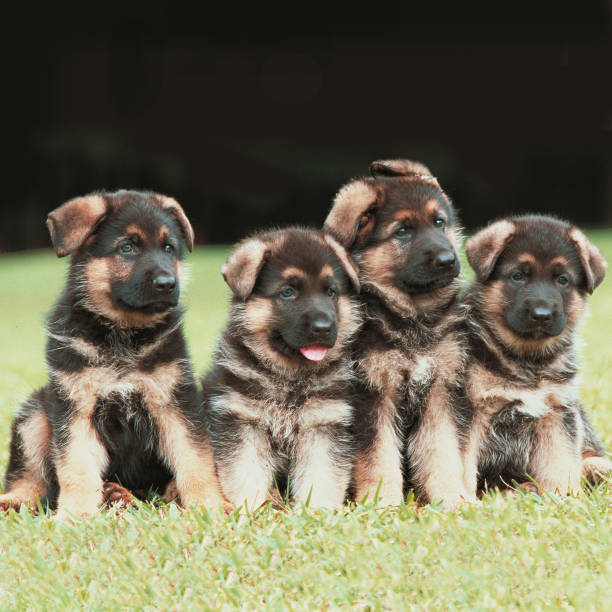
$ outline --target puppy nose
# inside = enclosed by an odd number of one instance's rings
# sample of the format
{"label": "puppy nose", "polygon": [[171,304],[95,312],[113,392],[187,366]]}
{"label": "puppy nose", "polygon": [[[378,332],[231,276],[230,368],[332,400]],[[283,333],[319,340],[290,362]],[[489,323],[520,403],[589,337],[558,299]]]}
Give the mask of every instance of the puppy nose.
{"label": "puppy nose", "polygon": [[328,337],[332,328],[332,321],[326,318],[318,318],[311,322],[311,331],[313,335],[320,338],[324,338]]}
{"label": "puppy nose", "polygon": [[550,321],[552,318],[552,313],[549,307],[543,306],[535,306],[531,311],[531,319],[536,322],[542,323]]}
{"label": "puppy nose", "polygon": [[174,276],[166,275],[157,275],[153,280],[153,286],[156,291],[169,293],[175,288],[176,284],[176,280]]}
{"label": "puppy nose", "polygon": [[445,249],[436,254],[434,261],[434,266],[439,269],[446,269],[450,268],[455,265],[456,258],[455,254],[451,250]]}

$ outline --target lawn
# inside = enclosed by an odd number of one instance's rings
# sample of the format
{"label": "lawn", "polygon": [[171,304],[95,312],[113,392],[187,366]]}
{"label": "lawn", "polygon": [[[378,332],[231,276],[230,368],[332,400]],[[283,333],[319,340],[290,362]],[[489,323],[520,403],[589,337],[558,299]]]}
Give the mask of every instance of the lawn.
{"label": "lawn", "polygon": [[[369,505],[334,513],[304,508],[281,511],[268,506],[250,516],[221,517],[202,510],[180,511],[173,506],[144,504],[121,515],[109,511],[71,527],[44,516],[33,517],[24,511],[0,519],[0,600],[4,609],[59,610],[144,609],[148,610],[227,609],[461,609],[612,609],[612,489],[604,485],[581,498],[487,496],[480,507],[467,507],[456,513],[447,513],[434,506],[418,509],[410,501],[399,509],[379,510]],[[60,289],[67,264],[48,251],[0,257],[0,467],[5,471],[12,415],[31,389],[45,382],[43,318]],[[582,394],[605,445],[612,449],[612,337],[612,278],[606,280],[590,299],[590,314],[580,332],[584,342]],[[189,309],[185,324],[197,372],[208,366],[216,337],[224,323],[228,294],[218,270],[228,250],[223,248],[198,249],[190,258],[191,280],[184,298]],[[612,262],[612,231],[592,233],[593,239]]]}

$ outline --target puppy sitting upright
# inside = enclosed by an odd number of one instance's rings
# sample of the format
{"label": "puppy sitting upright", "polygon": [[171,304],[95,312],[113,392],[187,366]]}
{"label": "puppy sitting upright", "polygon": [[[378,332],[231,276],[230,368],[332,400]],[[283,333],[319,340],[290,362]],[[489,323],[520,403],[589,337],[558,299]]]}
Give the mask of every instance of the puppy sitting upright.
{"label": "puppy sitting upright", "polygon": [[578,396],[574,350],[575,330],[584,308],[585,294],[590,293],[603,281],[606,264],[602,255],[577,228],[553,218],[541,216],[523,216],[497,221],[467,240],[467,255],[477,278],[465,294],[466,318],[469,331],[470,360],[466,375],[466,389],[475,412],[467,449],[466,471],[472,483],[470,489],[509,486],[513,480],[523,482],[528,474],[546,489],[564,494],[579,489],[582,474],[591,478],[596,472],[607,473],[612,467],[587,418]]}
{"label": "puppy sitting upright", "polygon": [[352,446],[348,431],[352,415],[349,395],[351,374],[347,344],[359,325],[357,308],[349,295],[359,289],[357,274],[342,247],[320,231],[288,229],[257,234],[239,244],[222,268],[223,276],[234,293],[228,325],[219,343],[212,369],[203,382],[205,403],[221,487],[226,497],[235,504],[255,508],[262,503],[273,485],[287,486],[294,499],[316,506],[335,507],[344,501],[350,477]]}
{"label": "puppy sitting upright", "polygon": [[103,480],[116,479],[131,490],[161,489],[174,476],[182,504],[219,504],[222,500],[215,474],[213,458],[199,404],[199,396],[190,365],[181,327],[182,309],[178,304],[184,242],[191,251],[194,233],[181,207],[172,198],[150,193],[123,191],[112,193],[101,193],[73,199],[49,214],[48,225],[57,256],[72,255],[66,286],[48,317],[47,362],[50,382],[30,397],[15,420],[4,494],[0,498],[2,508],[32,503],[46,494],[53,504],[59,488],[58,515],[89,516],[95,513],[103,498]]}
{"label": "puppy sitting upright", "polygon": [[378,501],[383,504],[400,504],[406,487],[413,486],[422,502],[440,500],[447,507],[455,507],[468,496],[463,480],[462,435],[470,417],[463,412],[465,406],[455,398],[460,386],[464,349],[458,332],[459,322],[457,307],[459,260],[456,250],[460,237],[455,211],[436,180],[424,165],[407,160],[386,160],[372,163],[373,178],[353,180],[339,191],[324,226],[349,250],[359,265],[365,321],[353,349],[357,367],[354,435],[357,445],[354,475],[354,493],[357,501],[378,491]]}

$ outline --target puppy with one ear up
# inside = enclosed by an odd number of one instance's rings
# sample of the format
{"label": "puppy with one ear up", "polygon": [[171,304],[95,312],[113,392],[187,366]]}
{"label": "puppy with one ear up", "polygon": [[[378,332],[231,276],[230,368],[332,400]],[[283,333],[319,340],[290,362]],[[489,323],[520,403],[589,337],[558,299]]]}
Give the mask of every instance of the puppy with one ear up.
{"label": "puppy with one ear up", "polygon": [[181,327],[182,309],[179,302],[184,250],[193,248],[193,230],[181,206],[173,199],[159,194],[131,191],[99,193],[73,199],[51,212],[47,221],[57,256],[72,255],[66,285],[48,317],[46,358],[49,372],[49,383],[31,396],[15,419],[4,494],[0,498],[0,508],[32,505],[36,498],[46,496],[61,516],[87,517],[95,513],[105,496],[114,499],[113,487],[103,487],[104,480],[118,480],[131,490],[163,489],[173,476],[183,505],[219,505],[222,499],[195,383]]}
{"label": "puppy with one ear up", "polygon": [[462,238],[456,213],[450,201],[428,169],[420,163],[401,159],[372,162],[372,178],[355,179],[343,187],[336,196],[324,226],[351,254],[359,266],[364,324],[352,348],[357,367],[354,434],[356,442],[354,493],[357,501],[378,491],[378,501],[383,504],[400,504],[407,487],[413,487],[423,502],[438,500],[451,509],[469,497],[463,478],[463,436],[469,424],[469,415],[459,397],[464,356],[457,305],[459,264],[457,250]]}
{"label": "puppy with one ear up", "polygon": [[576,327],[584,309],[586,293],[591,294],[604,278],[606,263],[601,253],[577,227],[551,217],[528,215],[499,220],[467,240],[467,257],[476,273],[476,279],[464,296],[464,302],[470,349],[470,358],[465,377],[466,391],[474,410],[474,419],[470,430],[466,454],[466,473],[471,483],[471,491],[491,487],[508,487],[513,480],[521,482],[529,475],[546,489],[564,494],[579,490],[582,475],[592,478],[597,474],[611,472],[612,466],[591,426],[579,399],[576,381],[577,368],[574,348]]}
{"label": "puppy with one ear up", "polygon": [[233,293],[229,322],[217,348],[213,367],[203,381],[204,402],[222,490],[231,503],[255,508],[264,501],[273,485],[285,488],[299,502],[309,501],[312,506],[334,507],[343,503],[349,483],[353,452],[349,429],[352,417],[350,398],[351,364],[347,346],[361,321],[352,294],[360,289],[357,273],[343,248],[332,238],[319,231],[290,228],[285,230],[259,233],[240,243],[223,266],[222,273]]}

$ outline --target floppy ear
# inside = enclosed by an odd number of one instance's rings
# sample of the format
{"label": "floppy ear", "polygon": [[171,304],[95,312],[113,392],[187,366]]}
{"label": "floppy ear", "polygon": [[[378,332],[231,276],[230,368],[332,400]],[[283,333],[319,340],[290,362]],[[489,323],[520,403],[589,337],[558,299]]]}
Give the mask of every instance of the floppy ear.
{"label": "floppy ear", "polygon": [[224,279],[235,295],[244,301],[250,296],[256,283],[259,274],[270,252],[270,245],[259,238],[249,238],[239,243],[238,245],[222,266],[221,271]]}
{"label": "floppy ear", "polygon": [[175,218],[179,225],[183,234],[184,240],[189,252],[192,252],[194,244],[194,230],[183,209],[175,199],[164,195],[156,194],[163,210],[167,211]]}
{"label": "floppy ear", "polygon": [[50,233],[53,246],[58,257],[63,257],[77,250],[93,232],[98,225],[106,215],[108,208],[107,202],[103,196],[98,194],[93,194],[86,196],[74,198],[52,211],[48,216],[46,223]]}
{"label": "floppy ear", "polygon": [[348,276],[355,291],[359,294],[360,290],[359,272],[357,265],[342,246],[329,234],[324,236],[324,239],[334,252]]}
{"label": "floppy ear", "polygon": [[432,176],[430,170],[422,163],[406,159],[387,159],[374,161],[370,165],[370,171],[373,177],[384,176],[403,176],[411,174],[420,174]]}
{"label": "floppy ear", "polygon": [[375,223],[374,219],[378,205],[378,194],[371,179],[357,179],[342,187],[335,197],[332,208],[324,224],[324,229],[330,233],[344,248],[349,249],[358,243],[362,242],[369,233],[373,230]]}
{"label": "floppy ear", "polygon": [[591,243],[581,231],[576,228],[571,229],[569,236],[576,249],[584,271],[586,279],[586,289],[590,295],[594,290],[604,279],[607,263],[601,252]]}
{"label": "floppy ear", "polygon": [[499,257],[508,244],[513,240],[515,232],[515,226],[513,222],[509,220],[502,220],[494,223],[485,228],[466,241],[466,252],[468,260],[475,272],[478,280],[482,282],[486,281],[492,273]]}

